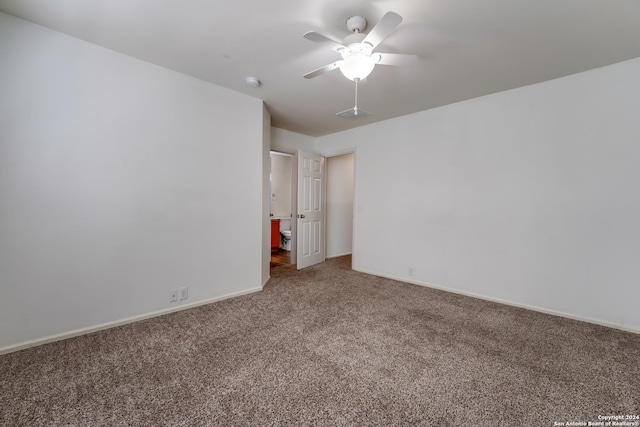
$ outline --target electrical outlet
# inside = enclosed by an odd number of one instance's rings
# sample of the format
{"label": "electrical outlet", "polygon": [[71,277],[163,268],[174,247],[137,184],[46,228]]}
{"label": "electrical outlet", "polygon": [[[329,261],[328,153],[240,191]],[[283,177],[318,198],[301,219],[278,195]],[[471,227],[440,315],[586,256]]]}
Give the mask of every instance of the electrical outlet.
{"label": "electrical outlet", "polygon": [[414,276],[414,268],[411,266],[409,266],[408,269],[408,275],[410,276]]}
{"label": "electrical outlet", "polygon": [[169,291],[171,292],[170,293],[169,302],[177,302],[178,300],[178,291],[174,289]]}
{"label": "electrical outlet", "polygon": [[180,300],[184,300],[188,298],[188,287],[181,287],[179,290],[179,298]]}

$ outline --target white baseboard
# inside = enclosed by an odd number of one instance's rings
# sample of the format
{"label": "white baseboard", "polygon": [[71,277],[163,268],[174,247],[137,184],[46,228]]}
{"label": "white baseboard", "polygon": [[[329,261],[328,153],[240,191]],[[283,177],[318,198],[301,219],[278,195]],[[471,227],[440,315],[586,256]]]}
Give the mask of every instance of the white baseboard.
{"label": "white baseboard", "polygon": [[325,256],[325,259],[328,259],[340,257],[348,255],[352,255],[352,252],[345,252],[347,253],[343,253],[329,256]]}
{"label": "white baseboard", "polygon": [[25,342],[0,348],[0,355],[6,354],[24,349],[74,337],[127,324],[184,310],[236,297],[261,291],[263,288],[252,288],[246,290],[178,306],[160,310],[127,318],[92,326],[78,329]]}
{"label": "white baseboard", "polygon": [[271,277],[272,276],[268,276],[263,282],[261,286],[261,290],[264,289],[264,288],[269,281],[270,281]]}
{"label": "white baseboard", "polygon": [[351,268],[355,271],[386,278],[398,281],[417,285],[471,297],[487,301],[494,302],[511,306],[570,319],[612,328],[634,333],[640,334],[640,328],[634,328],[619,324],[598,319],[589,318],[549,309],[500,299],[446,287],[432,284],[404,277],[395,276],[367,270],[358,268]]}

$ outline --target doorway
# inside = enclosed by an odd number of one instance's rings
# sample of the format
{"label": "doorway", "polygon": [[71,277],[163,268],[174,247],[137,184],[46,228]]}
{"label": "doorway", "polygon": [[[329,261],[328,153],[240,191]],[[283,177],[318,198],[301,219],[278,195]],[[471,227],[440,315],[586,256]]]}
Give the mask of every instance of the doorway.
{"label": "doorway", "polygon": [[270,267],[295,264],[295,256],[292,256],[293,242],[295,235],[295,229],[293,217],[295,199],[294,194],[295,188],[294,181],[293,164],[295,159],[293,154],[274,151],[270,151],[270,208],[271,230],[271,254]]}
{"label": "doorway", "polygon": [[[325,223],[325,258],[334,258],[349,255],[354,255],[353,241],[354,231],[355,175],[355,151],[347,151],[326,156],[326,183],[325,192],[326,196]],[[296,154],[274,151],[270,151],[270,192],[271,196],[270,205],[270,213],[272,221],[272,240],[271,267],[282,265],[295,265],[297,260],[297,215],[298,171],[296,166],[298,161]],[[280,232],[286,230],[288,226],[291,232],[290,250],[286,250],[281,241],[275,246]],[[286,193],[288,188],[291,196],[289,203],[284,203],[288,210],[281,209],[283,204],[282,194]]]}

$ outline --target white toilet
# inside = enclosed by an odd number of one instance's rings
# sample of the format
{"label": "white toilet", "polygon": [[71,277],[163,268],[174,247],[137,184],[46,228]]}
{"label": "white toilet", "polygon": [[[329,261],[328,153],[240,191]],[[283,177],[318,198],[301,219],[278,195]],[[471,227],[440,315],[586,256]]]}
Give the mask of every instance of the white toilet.
{"label": "white toilet", "polygon": [[283,237],[283,249],[290,251],[291,249],[291,230],[283,230],[282,229],[281,234]]}

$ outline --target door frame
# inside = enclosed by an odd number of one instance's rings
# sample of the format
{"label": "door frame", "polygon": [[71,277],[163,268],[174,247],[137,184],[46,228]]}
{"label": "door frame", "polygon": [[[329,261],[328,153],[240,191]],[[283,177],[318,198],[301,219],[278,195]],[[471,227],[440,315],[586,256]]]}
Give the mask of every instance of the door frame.
{"label": "door frame", "polygon": [[269,152],[284,154],[291,156],[291,243],[290,260],[291,264],[296,265],[297,263],[297,222],[295,216],[297,212],[297,160],[298,156],[296,151],[291,151],[276,149],[270,149]]}
{"label": "door frame", "polygon": [[[335,157],[346,154],[354,154],[353,190],[352,239],[352,258],[351,269],[356,265],[356,259],[357,209],[358,194],[357,171],[357,147],[351,147],[322,154],[325,158]],[[292,205],[292,215],[297,212],[297,200],[298,186],[297,167],[293,167],[293,165],[297,165],[297,150],[277,149],[271,149],[268,151],[273,152],[287,154],[292,156],[292,189],[291,201]],[[296,218],[292,218],[291,227],[292,234],[291,241],[291,263],[297,266],[297,222]],[[325,234],[327,228],[326,207],[325,209]],[[326,179],[325,179],[323,191],[327,194]],[[325,173],[327,163],[325,160]],[[270,261],[270,250],[268,254]],[[325,243],[326,241],[326,233],[325,235]]]}

